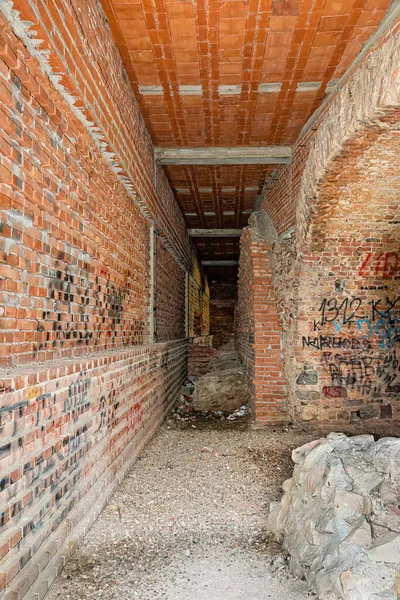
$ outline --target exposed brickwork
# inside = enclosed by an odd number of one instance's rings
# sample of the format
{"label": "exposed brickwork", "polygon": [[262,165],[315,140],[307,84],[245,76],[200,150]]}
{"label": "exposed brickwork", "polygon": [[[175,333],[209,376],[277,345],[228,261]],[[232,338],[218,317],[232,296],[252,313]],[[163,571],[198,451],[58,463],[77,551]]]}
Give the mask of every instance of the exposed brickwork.
{"label": "exposed brickwork", "polygon": [[329,162],[340,150],[347,139],[365,126],[366,121],[373,124],[374,118],[379,116],[380,109],[398,101],[399,72],[398,68],[399,34],[400,23],[396,22],[374,45],[361,63],[355,66],[348,74],[346,80],[338,91],[327,98],[308,126],[304,129],[292,148],[292,165],[282,165],[276,168],[264,191],[259,208],[266,211],[270,217],[279,235],[289,229],[307,222],[307,218],[304,213],[312,207],[312,200],[318,181],[322,179]]}
{"label": "exposed brickwork", "polygon": [[[396,429],[399,418],[397,380],[397,294],[398,290],[397,255],[398,187],[394,179],[398,154],[396,134],[385,133],[398,118],[394,108],[399,102],[400,81],[397,60],[400,38],[394,27],[392,36],[381,40],[341,90],[316,118],[294,147],[292,166],[278,168],[260,206],[270,214],[279,234],[296,225],[296,240],[277,240],[273,245],[274,283],[285,341],[285,369],[291,416],[297,420],[308,420],[328,429],[334,426],[349,430],[388,431]],[[375,127],[378,116],[384,122],[380,128]]]}
{"label": "exposed brickwork", "polygon": [[188,374],[198,377],[204,374],[208,371],[209,363],[213,360],[218,357],[218,352],[213,346],[213,341],[212,336],[207,336],[209,337],[194,338],[192,342],[188,344]]}
{"label": "exposed brickwork", "polygon": [[[184,340],[185,291],[189,298],[189,336],[210,333],[209,289],[189,240],[185,223],[163,170],[155,166],[153,146],[131,88],[132,70],[127,75],[99,0],[17,0],[0,2],[0,394],[0,506],[0,594],[7,600],[39,600],[171,406],[187,373],[187,344]],[[243,234],[237,323],[239,351],[249,376],[253,412],[259,425],[287,418],[281,344],[287,340],[289,399],[294,418],[355,427],[363,420],[386,425],[400,418],[394,399],[398,394],[398,227],[393,164],[397,151],[393,136],[376,128],[377,110],[396,103],[399,75],[397,64],[398,38],[394,34],[357,72],[353,81],[332,100],[297,144],[292,166],[279,168],[281,178],[261,201],[280,234],[297,223],[296,246],[267,238],[251,227]],[[165,142],[171,137],[188,143],[184,122],[189,113],[204,141],[211,145],[232,139],[239,144],[293,140],[309,112],[318,105],[333,67],[341,73],[357,49],[353,45],[344,64],[327,62],[321,90],[298,100],[295,88],[305,64],[292,77],[294,55],[287,55],[279,94],[272,107],[255,101],[260,72],[250,66],[265,53],[267,25],[253,29],[254,12],[248,12],[249,52],[238,57],[250,79],[239,95],[248,110],[224,121],[216,86],[200,97],[208,123],[202,128],[194,112],[183,113],[184,101],[173,108],[180,82],[170,79],[171,63],[163,54],[169,45],[154,26],[153,8],[147,2],[144,12],[158,62],[171,132],[161,123],[157,136]],[[199,212],[208,206],[217,226],[246,223],[253,187],[260,191],[268,167],[222,169],[212,166],[206,176],[216,205],[211,204],[189,168],[182,171]],[[151,276],[150,233],[153,225],[157,233],[155,274],[157,343],[150,345]],[[308,340],[319,318],[326,340],[338,327],[345,359],[326,354],[320,338]],[[331,160],[351,133],[359,132],[362,144],[346,147],[349,166]],[[190,349],[194,369],[216,354],[212,348]],[[236,257],[237,241],[220,241],[215,253],[222,256]],[[308,13],[300,10],[290,31],[297,39]],[[291,44],[293,53],[312,51],[310,38]],[[385,177],[376,170],[377,155],[387,154]],[[352,22],[342,35],[350,36],[361,14],[345,13]],[[215,57],[202,63],[202,72],[217,71]],[[343,347],[352,326],[359,346]],[[116,39],[125,63],[130,62],[122,38]],[[290,281],[298,279],[299,293],[289,293]],[[223,187],[227,173],[232,173],[231,191]],[[257,111],[271,127],[260,129]],[[155,102],[144,110],[160,115]],[[315,22],[323,18],[321,6],[313,16]],[[289,256],[297,256],[293,276]],[[373,13],[373,28],[381,20]],[[298,330],[293,325],[295,316],[300,320]],[[201,213],[200,225],[209,224]]]}
{"label": "exposed brickwork", "polygon": [[248,377],[252,413],[258,425],[287,420],[285,383],[283,370],[282,329],[279,321],[273,282],[271,241],[263,238],[255,229],[250,227],[245,229],[241,239],[241,250],[239,270],[239,287],[236,314],[236,334],[238,351]]}
{"label": "exposed brickwork", "polygon": [[330,166],[324,181],[318,190],[316,211],[307,241],[307,250],[300,267],[297,326],[293,329],[296,361],[291,383],[294,390],[293,402],[295,419],[335,423],[343,429],[364,429],[370,431],[398,431],[400,416],[399,392],[400,388],[399,356],[400,344],[400,290],[399,220],[399,190],[398,183],[400,143],[398,134],[370,128],[347,145],[344,152]]}
{"label": "exposed brickwork", "polygon": [[252,233],[250,228],[245,228],[240,240],[241,248],[239,266],[239,276],[238,299],[235,312],[235,344],[237,348],[240,359],[242,361],[248,380],[250,405],[253,415],[255,414],[255,389],[254,385],[255,371],[255,350],[254,346],[255,340],[254,313],[254,279],[252,249]]}
{"label": "exposed brickwork", "polygon": [[35,592],[51,583],[114,490],[116,484],[129,469],[143,446],[150,438],[174,400],[186,375],[186,343],[171,342],[82,357],[78,362],[71,359],[38,366],[14,368],[0,373],[0,385],[3,392],[1,401],[0,502],[2,509],[0,517],[1,554],[0,573],[1,589],[7,582],[9,595],[4,598],[21,598],[29,591],[29,598],[35,598]]}
{"label": "exposed brickwork", "polygon": [[[84,159],[90,158],[100,166],[105,160],[114,169],[117,179],[125,188],[131,198],[135,200],[145,214],[154,219],[158,230],[182,262],[190,266],[190,254],[186,229],[183,219],[163,172],[159,169],[155,178],[153,147],[130,86],[124,73],[121,58],[99,2],[92,0],[82,3],[77,0],[63,0],[46,8],[39,0],[24,0],[13,3],[16,10],[10,14],[20,34],[26,28],[24,40],[31,52],[41,60],[41,64],[29,55],[22,43],[17,41],[9,29],[2,29],[3,43],[11,44],[9,52],[3,45],[2,58],[19,78],[23,86],[23,97],[27,92],[40,94],[32,106],[41,108],[57,126],[59,136],[71,132],[71,136]],[[38,51],[30,41],[32,34],[28,35],[29,26],[42,41]],[[6,1],[1,8],[9,14],[10,2]],[[27,134],[22,120],[23,138],[28,144]],[[48,75],[54,87],[49,84]],[[98,132],[90,123],[98,127]]]}
{"label": "exposed brickwork", "polygon": [[189,277],[189,287],[188,291],[189,297],[189,337],[195,337],[209,334],[210,315],[209,290],[207,277],[203,275],[197,262],[193,259],[193,267]]}
{"label": "exposed brickwork", "polygon": [[[309,115],[323,100],[328,83],[335,78],[340,78],[381,21],[391,0],[328,0],[305,3],[298,0],[277,0],[249,7],[246,3],[215,3],[194,5],[190,3],[166,2],[157,7],[158,19],[154,20],[154,5],[144,0],[101,0],[119,43],[131,82],[154,139],[161,145],[193,146],[246,144],[253,145],[293,143]],[[306,90],[299,88],[305,82],[316,82],[320,84]],[[259,84],[272,84],[272,89],[264,93]],[[190,93],[190,86],[194,86],[204,93]],[[157,93],[146,90],[146,86],[157,86]],[[183,94],[180,86],[189,86]]]}
{"label": "exposed brickwork", "polygon": [[164,247],[160,239],[157,240],[156,281],[156,333],[157,341],[164,341],[183,338],[185,337],[184,306],[185,300],[185,274],[168,251]]}
{"label": "exposed brickwork", "polygon": [[237,298],[237,281],[228,282],[220,281],[211,282],[210,289],[210,333],[213,337],[213,345],[217,348],[223,344],[228,342],[234,338],[234,315]]}
{"label": "exposed brickwork", "polygon": [[205,277],[203,282],[202,303],[202,335],[208,335],[210,332],[210,291],[207,278]]}
{"label": "exposed brickwork", "polygon": [[[0,424],[0,595],[6,599],[39,598],[54,578],[171,406],[187,373],[187,345],[184,338],[185,268],[190,270],[195,260],[181,215],[163,172],[159,170],[155,188],[153,149],[130,88],[124,78],[120,58],[98,3],[90,0],[84,3],[13,2],[50,51],[47,64],[42,54],[32,58],[29,38],[19,42],[0,15],[0,176],[0,368],[1,393]],[[156,280],[159,339],[172,341],[150,345],[150,225],[153,220],[158,231]],[[21,24],[15,13],[8,13],[21,36],[28,25]],[[59,72],[65,73],[59,85],[53,75]]]}

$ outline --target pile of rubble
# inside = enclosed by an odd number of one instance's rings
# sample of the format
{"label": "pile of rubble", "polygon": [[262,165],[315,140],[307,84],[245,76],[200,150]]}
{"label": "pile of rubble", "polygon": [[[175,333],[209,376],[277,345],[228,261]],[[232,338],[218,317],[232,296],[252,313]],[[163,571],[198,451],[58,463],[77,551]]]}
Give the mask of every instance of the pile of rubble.
{"label": "pile of rubble", "polygon": [[221,411],[225,413],[231,413],[247,403],[248,397],[247,380],[232,341],[220,347],[218,353],[218,357],[211,362],[209,366],[209,372],[198,378],[195,383],[193,398],[193,405],[195,410],[200,411]]}
{"label": "pile of rubble", "polygon": [[247,403],[248,399],[247,381],[232,341],[220,347],[218,355],[208,366],[209,372],[199,377],[190,375],[182,388],[178,404],[174,411],[174,420],[188,421],[199,415],[209,418],[232,421],[248,415]]}
{"label": "pile of rubble", "polygon": [[220,410],[202,410],[194,404],[194,398],[196,387],[196,377],[192,376],[187,379],[187,380],[183,387],[182,386],[178,402],[173,411],[172,418],[177,421],[187,422],[192,421],[194,422],[199,415],[208,419],[224,421],[234,421],[239,418],[249,415],[248,409],[246,405],[242,405],[238,408],[232,411]]}
{"label": "pile of rubble", "polygon": [[292,457],[295,464],[293,476],[283,484],[284,495],[280,503],[272,503],[268,522],[269,528],[282,543],[288,554],[289,566],[295,575],[306,578],[310,588],[322,598],[329,599],[341,598],[348,600],[398,600],[400,596],[400,438],[383,438],[375,442],[373,436],[365,435],[351,437],[338,433],[331,433],[325,438],[311,442],[294,451]]}

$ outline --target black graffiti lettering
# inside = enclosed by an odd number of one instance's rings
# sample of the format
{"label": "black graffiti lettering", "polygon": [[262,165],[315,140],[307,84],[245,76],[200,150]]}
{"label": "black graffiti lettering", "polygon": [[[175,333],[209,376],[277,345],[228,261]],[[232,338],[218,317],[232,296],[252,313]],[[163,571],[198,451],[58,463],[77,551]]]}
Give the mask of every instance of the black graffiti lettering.
{"label": "black graffiti lettering", "polygon": [[353,323],[363,318],[363,315],[357,314],[363,301],[358,297],[352,297],[350,298],[344,298],[339,304],[337,298],[325,299],[324,298],[319,308],[319,312],[321,313],[321,320],[320,322],[322,326],[328,323],[339,321],[340,326],[352,324]]}
{"label": "black graffiti lettering", "polygon": [[368,303],[371,307],[371,321],[374,322],[377,320],[381,321],[381,320],[390,322],[391,323],[393,322],[393,318],[392,311],[400,301],[400,296],[398,296],[392,300],[388,297],[386,297],[386,303],[382,305],[383,299],[373,299]]}
{"label": "black graffiti lettering", "polygon": [[365,339],[360,341],[355,338],[346,338],[326,336],[318,336],[320,337],[306,336],[302,336],[302,348],[310,347],[322,350],[325,348],[342,349],[351,349],[355,350],[366,351],[370,349],[370,343]]}
{"label": "black graffiti lettering", "polygon": [[307,346],[308,347],[314,347],[319,349],[319,338],[312,338],[309,336],[307,337],[303,336],[302,339],[302,344],[303,348]]}
{"label": "black graffiti lettering", "polygon": [[337,318],[339,314],[339,311],[337,307],[337,301],[334,297],[328,300],[326,299],[323,300],[319,309],[322,315],[321,320],[321,326],[327,323],[334,322]]}
{"label": "black graffiti lettering", "polygon": [[[343,325],[354,322],[362,318],[362,316],[356,314],[362,304],[361,298],[355,297],[348,303],[347,297],[341,306],[344,305]],[[347,316],[347,308],[351,309],[350,310],[350,314]],[[356,306],[356,308],[352,307]]]}
{"label": "black graffiti lettering", "polygon": [[320,336],[320,349],[322,349],[324,347],[332,348],[332,338],[330,337],[324,336]]}
{"label": "black graffiti lettering", "polygon": [[394,309],[397,303],[400,302],[400,296],[398,296],[395,300],[391,301],[388,296],[387,298],[386,296],[386,303],[390,305],[387,311],[388,313],[393,309]]}

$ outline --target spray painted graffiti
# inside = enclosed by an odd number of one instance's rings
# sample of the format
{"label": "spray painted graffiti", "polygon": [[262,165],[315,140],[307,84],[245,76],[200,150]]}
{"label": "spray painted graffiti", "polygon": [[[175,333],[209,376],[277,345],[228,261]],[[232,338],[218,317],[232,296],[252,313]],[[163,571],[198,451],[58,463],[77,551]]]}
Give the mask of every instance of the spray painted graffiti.
{"label": "spray painted graffiti", "polygon": [[[369,298],[360,293],[359,295],[330,297],[323,298],[318,307],[318,315],[310,324],[313,330],[312,335],[303,335],[301,339],[302,348],[311,351],[315,361],[315,351],[320,356],[321,373],[314,363],[315,372],[322,383],[322,396],[336,407],[351,406],[360,401],[369,403],[363,414],[363,418],[377,417],[391,418],[388,402],[382,410],[384,399],[400,395],[400,296],[387,293],[381,297]],[[393,274],[393,270],[399,266],[398,256],[393,253],[366,259],[364,267],[371,266],[383,276]]]}
{"label": "spray painted graffiti", "polygon": [[362,395],[397,394],[400,392],[400,364],[397,352],[394,350],[388,354],[380,354],[376,356],[372,354],[349,354],[324,352],[320,361],[328,367],[331,383],[328,389],[337,388],[355,390]]}
{"label": "spray painted graffiti", "polygon": [[399,253],[397,252],[389,252],[387,253],[368,253],[363,260],[360,268],[357,274],[361,277],[371,276],[380,277],[391,277],[398,274],[400,264]]}
{"label": "spray painted graffiti", "polygon": [[[400,341],[400,296],[388,297],[375,299],[365,302],[359,297],[349,297],[339,300],[337,298],[323,299],[319,308],[320,317],[314,320],[313,325],[314,332],[319,331],[328,325],[332,324],[338,333],[353,330],[361,337],[361,347],[367,349],[364,342],[374,335],[378,337],[381,348],[391,348]],[[319,338],[307,338],[303,336],[303,347],[314,345],[321,349],[328,343],[324,340],[335,339],[320,335]],[[356,342],[355,338],[349,338],[346,343],[349,347]]]}
{"label": "spray painted graffiti", "polygon": [[302,344],[303,348],[308,347],[312,347],[321,350],[325,348],[356,350],[364,350],[366,351],[370,349],[370,342],[366,339],[359,340],[355,338],[346,338],[330,336],[323,336],[321,335],[317,337],[309,336],[302,336]]}

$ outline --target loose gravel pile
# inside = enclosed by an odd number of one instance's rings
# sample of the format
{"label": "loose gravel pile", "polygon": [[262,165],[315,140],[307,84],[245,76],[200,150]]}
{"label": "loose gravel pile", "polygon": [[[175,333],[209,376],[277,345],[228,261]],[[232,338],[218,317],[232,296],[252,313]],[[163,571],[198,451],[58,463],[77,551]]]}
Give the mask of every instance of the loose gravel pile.
{"label": "loose gravel pile", "polygon": [[285,427],[275,427],[264,430],[251,430],[246,417],[236,422],[222,422],[200,416],[179,423],[173,416],[167,421],[126,478],[50,591],[48,600],[62,599],[143,600],[157,599],[202,600],[235,600],[241,598],[256,600],[271,598],[275,600],[304,600],[308,595],[302,582],[289,579],[278,561],[271,565],[271,557],[280,550],[265,534],[266,518],[270,502],[281,497],[280,484],[292,474],[291,450],[312,439],[313,435]]}

